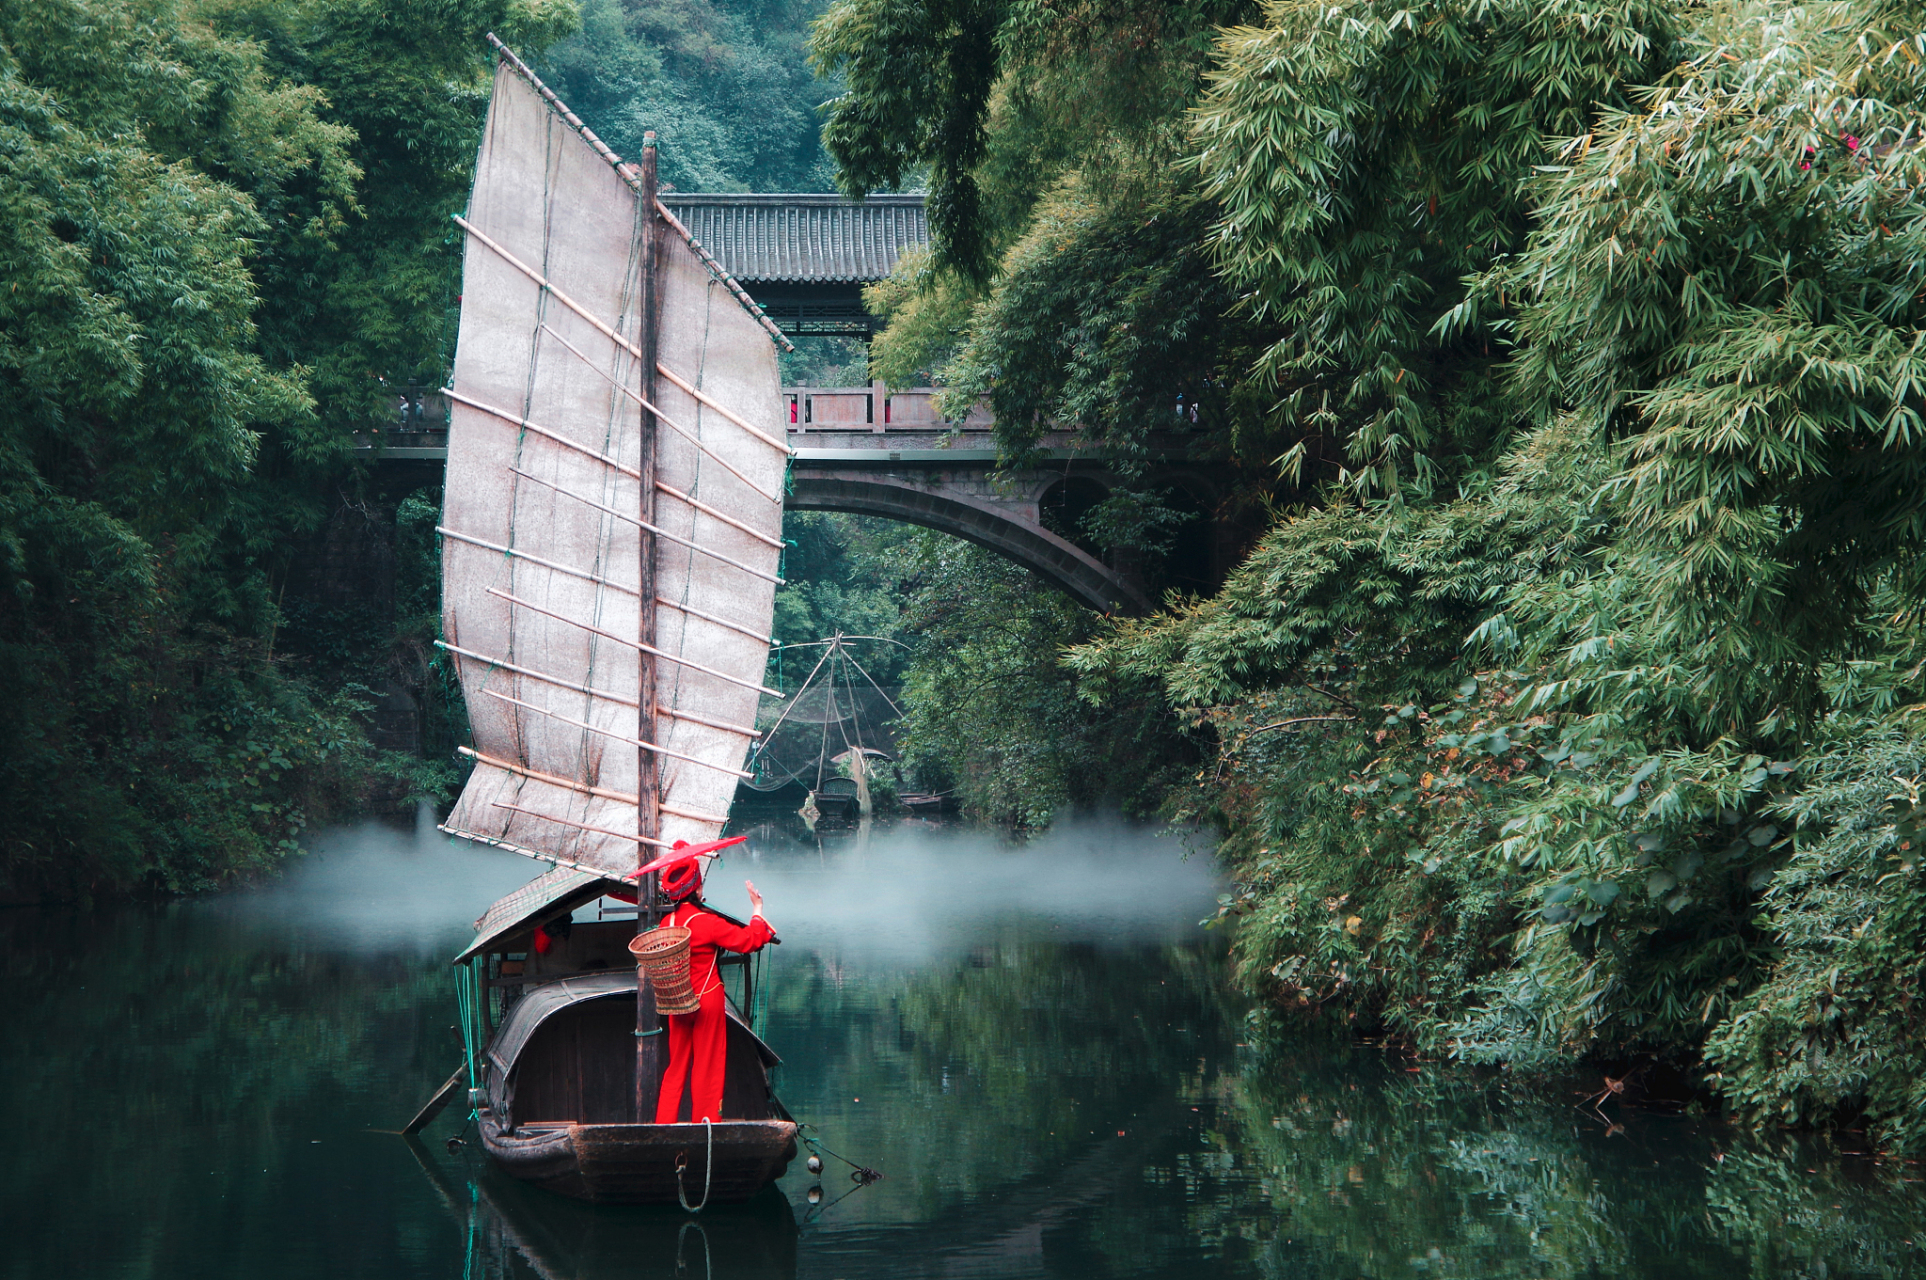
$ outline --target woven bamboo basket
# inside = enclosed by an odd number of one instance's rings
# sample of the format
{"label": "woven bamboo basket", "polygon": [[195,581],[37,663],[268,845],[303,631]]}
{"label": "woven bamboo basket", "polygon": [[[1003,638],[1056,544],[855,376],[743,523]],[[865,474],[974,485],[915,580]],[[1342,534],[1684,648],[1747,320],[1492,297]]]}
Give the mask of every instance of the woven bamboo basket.
{"label": "woven bamboo basket", "polygon": [[690,969],[690,930],[684,927],[664,926],[639,934],[630,941],[629,948],[653,987],[658,1012],[662,1014],[687,1014],[696,1012],[700,1006],[700,998],[692,989]]}

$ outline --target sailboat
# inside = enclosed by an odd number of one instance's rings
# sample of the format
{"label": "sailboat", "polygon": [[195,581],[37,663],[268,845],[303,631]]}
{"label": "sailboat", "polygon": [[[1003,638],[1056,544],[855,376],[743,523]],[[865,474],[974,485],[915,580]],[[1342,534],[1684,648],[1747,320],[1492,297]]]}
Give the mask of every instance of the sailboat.
{"label": "sailboat", "polygon": [[[746,1199],[780,1175],[796,1151],[797,1128],[768,1085],[775,1057],[742,1014],[749,984],[730,1008],[724,1118],[713,1123],[653,1124],[666,1044],[651,987],[630,960],[627,942],[657,922],[655,877],[635,874],[662,850],[718,836],[754,733],[778,577],[785,464],[774,325],[656,197],[654,136],[635,165],[616,157],[505,45],[490,35],[498,63],[470,203],[455,220],[465,241],[459,341],[453,371],[442,541],[445,648],[457,665],[472,727],[474,769],[442,831],[549,863],[552,869],[490,907],[458,961],[470,1103],[486,1152],[508,1174],[591,1201],[702,1205]],[[574,912],[600,901],[599,918],[574,923]]]}

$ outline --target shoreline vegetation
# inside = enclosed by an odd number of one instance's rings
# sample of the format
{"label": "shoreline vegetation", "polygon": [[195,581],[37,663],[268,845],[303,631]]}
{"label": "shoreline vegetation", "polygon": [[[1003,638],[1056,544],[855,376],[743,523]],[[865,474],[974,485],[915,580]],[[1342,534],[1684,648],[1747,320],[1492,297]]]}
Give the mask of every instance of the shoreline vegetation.
{"label": "shoreline vegetation", "polygon": [[[1926,177],[1926,9],[1908,4],[1435,3],[902,4],[841,0],[815,31],[817,65],[848,78],[828,112],[825,140],[849,191],[927,175],[936,244],[872,295],[890,319],[876,362],[893,383],[932,373],[958,402],[989,397],[1005,455],[1020,460],[1044,421],[1070,421],[1148,477],[1148,434],[1186,405],[1194,452],[1231,481],[1214,517],[1231,527],[1256,509],[1267,526],[1217,590],[1169,597],[1157,617],[1107,621],[1066,652],[1084,706],[1140,724],[1120,741],[1185,740],[1196,764],[1129,797],[1223,831],[1237,975],[1256,996],[1428,1055],[1507,1067],[1514,1077],[1584,1071],[1636,1094],[1686,1079],[1704,1102],[1791,1125],[1863,1121],[1884,1148],[1926,1148],[1926,879],[1917,848],[1926,760],[1922,634]],[[1157,555],[1165,496],[1125,485],[1083,519],[1106,547]],[[1012,725],[1003,749],[1048,757],[1051,744]]]}
{"label": "shoreline vegetation", "polygon": [[[0,358],[0,682],[0,877],[11,896],[198,892],[272,869],[309,825],[377,798],[446,791],[446,767],[375,747],[368,711],[398,663],[434,687],[433,495],[393,504],[394,609],[352,619],[303,602],[297,550],[370,492],[347,440],[392,412],[395,386],[443,376],[459,259],[445,216],[461,205],[485,91],[484,30],[538,57],[606,135],[653,125],[694,187],[927,189],[935,243],[869,294],[887,324],[869,352],[874,375],[993,404],[1004,459],[1023,465],[1047,422],[1071,422],[1117,462],[1110,491],[1046,519],[1168,594],[1153,618],[1095,618],[974,547],[845,516],[796,515],[776,638],[885,634],[911,647],[878,661],[904,692],[903,756],[922,790],[954,789],[970,817],[1021,831],[1103,804],[1220,831],[1235,977],[1268,1011],[1521,1077],[1606,1077],[1631,1096],[1678,1090],[1747,1118],[1809,1127],[1863,1123],[1883,1150],[1926,1151],[1925,588],[1926,360],[1926,5],[1566,0],[1313,5],[1276,0],[701,0],[407,4],[62,1],[0,18],[0,233],[9,281]],[[1208,511],[1160,474],[1149,438],[1178,421],[1216,485]],[[1203,520],[1239,549],[1220,581],[1185,559]],[[429,701],[430,743],[460,736],[459,698]],[[818,365],[843,369],[862,352],[820,343]]]}

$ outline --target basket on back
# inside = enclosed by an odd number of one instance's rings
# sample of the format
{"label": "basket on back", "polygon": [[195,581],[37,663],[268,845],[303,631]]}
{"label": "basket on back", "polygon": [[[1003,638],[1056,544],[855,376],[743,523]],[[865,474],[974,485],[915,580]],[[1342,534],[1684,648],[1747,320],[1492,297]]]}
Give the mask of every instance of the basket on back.
{"label": "basket on back", "polygon": [[638,935],[628,944],[642,972],[653,986],[658,1012],[662,1014],[689,1014],[700,1008],[700,998],[692,989],[690,970],[690,930],[684,927],[662,926]]}

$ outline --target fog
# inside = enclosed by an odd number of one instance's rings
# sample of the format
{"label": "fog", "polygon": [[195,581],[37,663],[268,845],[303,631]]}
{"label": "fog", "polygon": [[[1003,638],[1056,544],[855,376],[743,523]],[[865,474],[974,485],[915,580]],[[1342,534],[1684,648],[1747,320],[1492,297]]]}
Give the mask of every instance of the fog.
{"label": "fog", "polygon": [[[748,844],[732,849],[710,869],[706,896],[719,909],[745,918],[750,910],[743,880],[752,878],[766,898],[766,914],[790,948],[912,959],[979,945],[995,930],[1037,930],[1064,941],[1133,943],[1187,937],[1214,907],[1218,885],[1207,853],[1187,857],[1184,841],[1169,831],[1106,820],[1066,824],[1029,843],[1011,846],[992,834],[913,822],[801,843],[772,825],[752,828]],[[293,941],[355,949],[453,951],[469,939],[472,923],[493,901],[547,870],[543,863],[440,835],[425,808],[413,828],[371,822],[326,830],[310,840],[309,851],[272,884],[206,901],[198,910],[241,924],[272,928]],[[593,904],[576,918],[595,919]]]}
{"label": "fog", "polygon": [[307,851],[274,883],[207,901],[201,909],[240,922],[266,925],[300,941],[362,949],[457,949],[472,936],[472,923],[497,899],[546,871],[548,866],[520,856],[444,836],[436,830],[432,809],[423,805],[412,830],[399,825],[371,822],[326,829],[309,840]]}
{"label": "fog", "polygon": [[753,880],[766,899],[765,913],[786,943],[817,950],[856,951],[906,958],[975,945],[993,928],[1032,927],[1063,941],[1130,944],[1190,936],[1215,906],[1219,885],[1206,852],[1186,858],[1185,842],[1171,831],[1101,820],[1068,823],[1027,844],[1012,846],[987,833],[909,823],[812,847],[798,845],[758,828],[745,856],[735,850],[711,871],[704,893],[712,904],[735,915],[748,912],[744,878]]}

